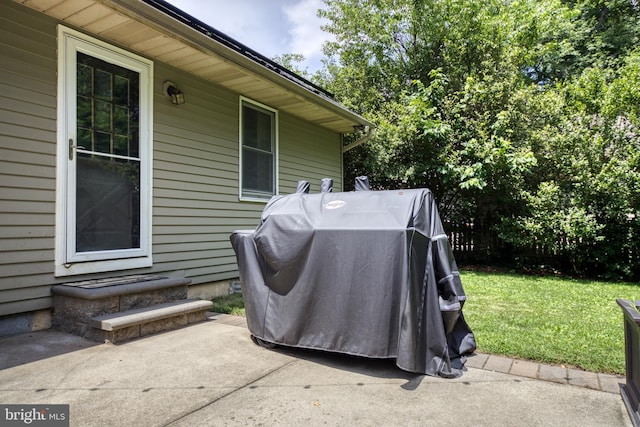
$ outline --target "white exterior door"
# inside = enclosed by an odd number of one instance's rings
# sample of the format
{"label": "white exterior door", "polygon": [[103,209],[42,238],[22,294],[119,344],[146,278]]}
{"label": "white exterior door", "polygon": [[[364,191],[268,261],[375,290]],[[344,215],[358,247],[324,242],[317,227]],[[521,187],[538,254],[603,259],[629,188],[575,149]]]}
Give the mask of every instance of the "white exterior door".
{"label": "white exterior door", "polygon": [[59,35],[59,71],[58,188],[56,238],[56,275],[66,275],[151,266],[151,146],[152,62],[60,26]]}

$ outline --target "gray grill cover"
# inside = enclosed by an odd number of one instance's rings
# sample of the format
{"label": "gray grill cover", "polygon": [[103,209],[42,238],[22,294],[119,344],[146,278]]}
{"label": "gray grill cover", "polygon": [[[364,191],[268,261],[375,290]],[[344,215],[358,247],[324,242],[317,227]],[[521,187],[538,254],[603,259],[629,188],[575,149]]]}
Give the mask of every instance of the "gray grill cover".
{"label": "gray grill cover", "polygon": [[398,367],[412,372],[449,377],[461,376],[465,355],[475,351],[475,339],[462,314],[462,306],[466,299],[451,249],[443,229],[432,194],[428,189],[309,194],[301,193],[273,197],[263,211],[260,226],[254,231],[235,231],[230,238],[237,257],[248,326],[251,334],[264,341],[289,346],[324,350],[376,358],[395,358]]}

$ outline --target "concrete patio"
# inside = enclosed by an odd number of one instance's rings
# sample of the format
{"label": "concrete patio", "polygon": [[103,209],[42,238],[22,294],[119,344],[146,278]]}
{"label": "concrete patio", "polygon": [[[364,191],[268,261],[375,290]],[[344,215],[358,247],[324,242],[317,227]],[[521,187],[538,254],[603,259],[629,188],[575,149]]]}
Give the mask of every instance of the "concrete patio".
{"label": "concrete patio", "polygon": [[243,318],[212,314],[206,322],[116,345],[95,343],[72,335],[51,330],[0,338],[0,404],[70,404],[70,426],[216,426],[259,425],[470,426],[632,426],[619,392],[619,384],[625,380],[617,376],[593,373],[482,354],[469,358],[465,375],[456,379],[444,379],[412,374],[398,369],[391,360],[376,360],[295,349],[279,348],[268,350],[253,344]]}

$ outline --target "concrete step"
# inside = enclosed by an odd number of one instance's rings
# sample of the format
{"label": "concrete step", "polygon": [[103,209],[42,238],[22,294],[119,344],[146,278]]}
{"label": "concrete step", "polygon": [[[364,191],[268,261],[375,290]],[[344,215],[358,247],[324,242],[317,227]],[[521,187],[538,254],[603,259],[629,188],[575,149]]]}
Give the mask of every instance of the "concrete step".
{"label": "concrete step", "polygon": [[129,276],[60,284],[52,287],[53,307],[52,325],[56,329],[98,341],[120,342],[206,320],[205,311],[213,305],[210,301],[187,300],[189,279],[165,277],[156,275],[133,275]]}
{"label": "concrete step", "polygon": [[52,286],[51,292],[55,295],[87,300],[94,300],[155,292],[173,289],[179,291],[184,290],[186,296],[186,286],[192,281],[187,278],[173,278],[154,275],[135,275],[116,278],[102,279],[60,284]]}
{"label": "concrete step", "polygon": [[206,310],[213,306],[212,301],[196,300],[183,300],[170,303],[161,304],[154,306],[130,310],[91,318],[88,323],[93,327],[107,331],[112,331],[138,324],[148,323],[153,321],[171,317],[181,314],[185,314]]}
{"label": "concrete step", "polygon": [[100,341],[104,340],[117,343],[163,331],[169,330],[206,320],[206,311],[214,305],[211,301],[199,300],[181,300],[178,301],[124,311],[90,318],[87,323],[94,330],[88,331],[90,338]]}

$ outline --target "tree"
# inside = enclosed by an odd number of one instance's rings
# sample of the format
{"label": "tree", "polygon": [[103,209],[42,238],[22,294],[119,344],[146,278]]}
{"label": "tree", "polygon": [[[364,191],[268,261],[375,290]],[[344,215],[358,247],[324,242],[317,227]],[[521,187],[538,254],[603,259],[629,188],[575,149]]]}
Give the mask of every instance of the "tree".
{"label": "tree", "polygon": [[638,165],[640,85],[637,47],[640,34],[640,9],[636,1],[610,0],[563,1],[559,0],[484,1],[426,0],[325,0],[325,8],[319,13],[329,21],[326,29],[335,35],[336,42],[325,45],[326,68],[318,78],[345,105],[367,116],[378,127],[371,141],[349,152],[344,160],[348,183],[356,175],[367,174],[375,188],[430,187],[440,202],[444,219],[452,221],[472,220],[486,238],[475,237],[476,250],[494,259],[497,254],[508,258],[541,249],[555,254],[560,266],[582,274],[600,273],[606,267],[610,276],[632,277],[639,269],[638,227],[639,185]]}
{"label": "tree", "polygon": [[368,166],[371,183],[380,187],[425,186],[431,188],[444,205],[445,217],[455,207],[457,216],[477,216],[479,206],[484,217],[493,209],[507,209],[513,184],[535,161],[528,147],[512,137],[522,110],[522,98],[512,96],[528,83],[520,68],[526,49],[514,49],[512,28],[517,24],[503,2],[411,1],[375,1],[335,0],[326,2],[327,8],[320,13],[331,22],[326,28],[336,36],[336,42],[327,45],[324,50],[331,58],[328,65],[329,77],[324,83],[345,104],[359,111],[368,112],[378,128],[375,136],[369,144],[349,153],[346,163],[356,172]]}
{"label": "tree", "polygon": [[640,271],[638,214],[640,198],[640,138],[638,112],[640,76],[640,59],[637,53],[629,56],[626,65],[617,71],[592,68],[583,71],[580,76],[536,97],[545,113],[541,125],[530,136],[540,170],[522,194],[526,202],[520,214],[502,218],[501,236],[507,241],[520,247],[546,247],[567,264],[574,273],[603,275],[612,278],[637,278]]}
{"label": "tree", "polygon": [[311,76],[306,67],[304,70],[300,68],[301,63],[306,59],[303,54],[295,53],[286,53],[288,54],[277,55],[272,58],[273,61],[303,77],[310,80]]}

